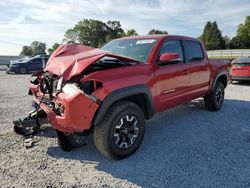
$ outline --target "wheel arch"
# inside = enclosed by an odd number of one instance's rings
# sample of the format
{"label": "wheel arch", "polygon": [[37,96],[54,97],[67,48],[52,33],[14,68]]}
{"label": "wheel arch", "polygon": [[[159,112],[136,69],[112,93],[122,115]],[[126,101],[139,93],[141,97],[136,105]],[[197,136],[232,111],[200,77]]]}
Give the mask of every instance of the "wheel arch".
{"label": "wheel arch", "polygon": [[215,85],[218,81],[221,81],[226,89],[228,82],[228,72],[227,71],[223,71],[221,72],[216,76],[212,86],[213,89]]}
{"label": "wheel arch", "polygon": [[104,117],[106,113],[113,104],[121,100],[125,100],[133,102],[139,106],[142,110],[144,114],[146,119],[149,119],[154,115],[155,111],[154,107],[153,98],[150,90],[147,86],[143,85],[132,85],[134,86],[123,87],[125,88],[118,89],[112,92],[105,98],[95,116],[93,123],[93,125],[96,125],[101,122]]}
{"label": "wheel arch", "polygon": [[27,66],[28,65],[24,65],[22,64],[18,67],[17,72],[18,73],[20,73],[20,69],[23,68],[27,69],[26,70],[26,73],[30,71],[29,70]]}

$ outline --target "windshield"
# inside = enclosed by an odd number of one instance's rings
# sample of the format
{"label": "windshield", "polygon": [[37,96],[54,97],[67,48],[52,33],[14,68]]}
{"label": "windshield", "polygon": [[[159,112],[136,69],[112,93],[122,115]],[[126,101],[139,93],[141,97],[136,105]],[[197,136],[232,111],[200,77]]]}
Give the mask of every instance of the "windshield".
{"label": "windshield", "polygon": [[21,59],[19,60],[22,61],[26,60],[30,58],[29,56],[26,56]]}
{"label": "windshield", "polygon": [[245,63],[249,63],[250,65],[250,57],[243,57],[233,60],[233,62],[231,63],[236,64]]}
{"label": "windshield", "polygon": [[156,39],[120,39],[118,40],[114,40],[108,43],[101,48],[101,49],[112,52],[112,53],[125,56],[130,57],[141,62],[147,62],[147,61],[152,49],[157,41]]}

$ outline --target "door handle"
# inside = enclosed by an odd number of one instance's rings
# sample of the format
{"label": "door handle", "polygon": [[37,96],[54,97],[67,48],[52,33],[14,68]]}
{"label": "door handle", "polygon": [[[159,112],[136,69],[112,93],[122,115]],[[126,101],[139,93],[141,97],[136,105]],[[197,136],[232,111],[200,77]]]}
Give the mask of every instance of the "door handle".
{"label": "door handle", "polygon": [[186,75],[188,75],[189,72],[186,68],[184,71],[183,69],[183,74]]}

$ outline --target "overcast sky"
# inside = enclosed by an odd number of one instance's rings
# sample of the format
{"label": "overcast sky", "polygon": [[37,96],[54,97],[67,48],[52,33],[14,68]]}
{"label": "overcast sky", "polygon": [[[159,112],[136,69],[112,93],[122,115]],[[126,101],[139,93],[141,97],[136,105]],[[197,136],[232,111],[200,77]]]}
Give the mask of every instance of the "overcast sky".
{"label": "overcast sky", "polygon": [[67,29],[72,27],[80,20],[87,18],[91,18],[101,20],[105,22],[109,20],[119,20],[124,30],[134,28],[141,35],[146,34],[150,29],[154,28],[168,31],[169,34],[186,35],[196,37],[200,36],[202,32],[205,23],[209,20],[217,22],[224,35],[234,36],[237,28],[238,24],[243,23],[246,16],[250,14],[250,0],[206,0],[203,1],[197,0],[111,0],[42,0],[0,0],[0,55],[15,55],[19,54],[23,45],[28,45],[35,40],[45,42],[49,48],[53,43],[62,41],[64,34]]}

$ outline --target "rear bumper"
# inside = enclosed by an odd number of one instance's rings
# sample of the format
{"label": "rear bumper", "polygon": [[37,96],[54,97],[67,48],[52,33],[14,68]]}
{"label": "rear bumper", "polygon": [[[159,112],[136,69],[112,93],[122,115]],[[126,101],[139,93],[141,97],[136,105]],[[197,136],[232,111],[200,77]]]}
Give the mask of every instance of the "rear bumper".
{"label": "rear bumper", "polygon": [[250,66],[248,65],[233,65],[232,68],[232,80],[250,80]]}
{"label": "rear bumper", "polygon": [[250,82],[250,76],[232,76],[232,80],[236,81],[241,80],[247,80],[248,81],[249,80]]}
{"label": "rear bumper", "polygon": [[[40,106],[47,114],[48,121],[54,128],[63,132],[70,133],[81,132],[90,129],[94,115],[99,106],[98,104],[89,98],[83,93],[79,90],[77,91],[71,91],[68,93],[64,93],[62,92],[58,94],[54,102],[60,109],[60,113],[59,113],[44,102],[41,103]],[[30,88],[32,93],[34,97],[34,101],[39,104],[40,102],[38,98],[39,94],[39,90],[38,85],[31,84]]]}

